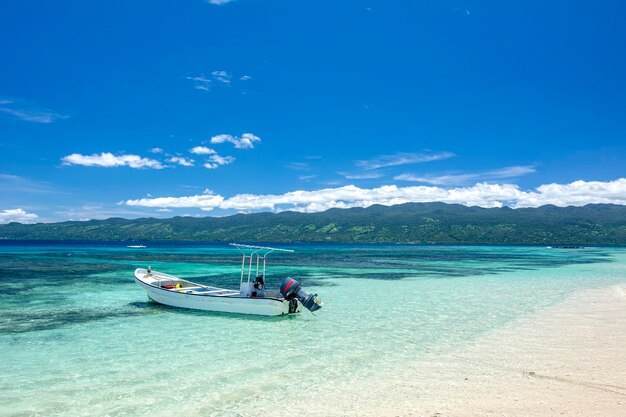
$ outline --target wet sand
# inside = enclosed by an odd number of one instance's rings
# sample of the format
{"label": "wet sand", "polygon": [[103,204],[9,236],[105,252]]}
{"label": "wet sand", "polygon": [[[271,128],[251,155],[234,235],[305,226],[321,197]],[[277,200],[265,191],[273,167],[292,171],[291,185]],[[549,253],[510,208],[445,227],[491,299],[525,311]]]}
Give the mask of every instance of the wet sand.
{"label": "wet sand", "polygon": [[433,353],[426,358],[407,365],[403,370],[377,378],[360,381],[348,387],[333,387],[332,391],[323,390],[307,393],[294,402],[291,412],[305,411],[307,415],[396,416],[626,416],[626,285],[581,291],[572,295],[563,302],[518,320],[502,328],[485,334],[461,350],[444,355]]}

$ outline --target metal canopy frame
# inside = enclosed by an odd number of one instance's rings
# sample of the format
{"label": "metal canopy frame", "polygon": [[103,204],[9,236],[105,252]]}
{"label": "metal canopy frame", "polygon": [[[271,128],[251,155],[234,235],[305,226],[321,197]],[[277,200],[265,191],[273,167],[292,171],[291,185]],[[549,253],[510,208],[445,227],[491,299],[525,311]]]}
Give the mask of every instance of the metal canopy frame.
{"label": "metal canopy frame", "polygon": [[244,277],[246,270],[246,260],[248,261],[247,270],[247,282],[250,283],[253,266],[253,260],[256,258],[255,278],[259,276],[259,271],[261,267],[261,259],[262,261],[262,272],[261,276],[265,279],[266,265],[266,257],[273,252],[279,252],[292,253],[295,251],[288,249],[275,248],[269,247],[252,245],[233,243],[229,244],[239,249],[242,254],[242,263],[240,285],[243,283]]}

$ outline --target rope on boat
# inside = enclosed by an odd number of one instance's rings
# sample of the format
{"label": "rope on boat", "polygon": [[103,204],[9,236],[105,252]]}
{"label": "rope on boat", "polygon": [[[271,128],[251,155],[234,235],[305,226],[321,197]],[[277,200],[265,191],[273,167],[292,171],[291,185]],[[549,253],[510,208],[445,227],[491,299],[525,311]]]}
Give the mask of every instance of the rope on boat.
{"label": "rope on boat", "polygon": [[[615,394],[626,397],[626,387],[616,385],[599,383],[592,382],[537,373],[520,368],[502,365],[487,361],[466,357],[452,352],[447,355],[474,365],[486,365],[498,369],[519,373],[527,377],[539,379],[544,379],[572,385],[576,385],[601,391]],[[418,345],[415,341],[392,334],[385,336],[405,343],[417,346],[429,353],[437,354],[438,352],[434,349]],[[322,319],[347,328],[346,324],[329,318],[325,315]],[[322,317],[310,312],[317,317]]]}

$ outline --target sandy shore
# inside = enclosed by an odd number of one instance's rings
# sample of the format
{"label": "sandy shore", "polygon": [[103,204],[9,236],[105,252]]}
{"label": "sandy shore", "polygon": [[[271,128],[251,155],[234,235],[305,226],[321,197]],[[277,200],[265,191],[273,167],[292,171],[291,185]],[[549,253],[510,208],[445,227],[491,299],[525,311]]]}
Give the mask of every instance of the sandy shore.
{"label": "sandy shore", "polygon": [[626,416],[626,285],[584,291],[574,294],[561,303],[526,317],[481,337],[462,350],[446,355],[436,355],[408,365],[402,371],[347,387],[334,387],[332,392],[310,392],[293,405],[292,414],[301,408],[309,415],[397,416]]}

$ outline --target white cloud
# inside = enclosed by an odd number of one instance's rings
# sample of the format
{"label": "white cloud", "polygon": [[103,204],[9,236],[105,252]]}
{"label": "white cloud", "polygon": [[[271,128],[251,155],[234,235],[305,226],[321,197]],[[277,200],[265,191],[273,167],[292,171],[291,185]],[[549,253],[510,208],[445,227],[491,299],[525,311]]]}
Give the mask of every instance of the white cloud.
{"label": "white cloud", "polygon": [[235,0],[208,0],[208,3],[214,5],[222,5],[230,3],[234,1]]}
{"label": "white cloud", "polygon": [[500,179],[514,178],[536,172],[536,169],[532,166],[513,166],[484,172],[459,174],[418,176],[406,173],[394,177],[395,180],[401,181],[418,182],[436,185],[461,185],[479,181],[495,180]]}
{"label": "white cloud", "polygon": [[0,174],[0,191],[4,192],[21,193],[55,193],[57,192],[49,183],[36,181],[24,177],[7,174]]}
{"label": "white cloud", "polygon": [[0,98],[0,112],[6,114],[23,121],[45,124],[53,123],[58,120],[66,119],[70,116],[49,109],[40,107],[33,103],[23,100],[16,100],[5,98]]}
{"label": "white cloud", "polygon": [[229,84],[231,81],[232,76],[226,71],[220,71],[213,71],[211,74],[215,80],[222,83]]}
{"label": "white cloud", "polygon": [[591,203],[610,203],[624,205],[626,204],[626,178],[621,178],[616,180],[607,182],[595,181],[584,181],[580,180],[567,184],[547,184],[537,187],[536,192],[525,193],[524,197],[517,202],[517,207],[534,207],[546,204],[551,204],[559,206],[564,206],[569,205],[580,206]]}
{"label": "white cloud", "polygon": [[219,166],[226,165],[230,164],[235,161],[235,158],[231,156],[227,156],[223,157],[219,155],[215,154],[208,157],[208,161],[204,164],[204,167],[208,169],[215,169],[219,167]]}
{"label": "white cloud", "polygon": [[343,176],[347,179],[354,179],[358,180],[365,179],[375,179],[380,178],[384,175],[383,174],[374,172],[358,174],[352,174],[340,172],[338,174]]}
{"label": "white cloud", "polygon": [[114,155],[108,152],[104,152],[99,154],[85,155],[75,153],[64,157],[62,159],[64,165],[77,165],[103,167],[114,167],[127,166],[131,168],[142,169],[140,168],[161,169],[165,167],[157,160],[147,158],[143,158],[137,155]]}
{"label": "white cloud", "polygon": [[203,76],[187,76],[186,78],[193,81],[204,82],[208,82],[208,83],[212,82],[211,80]]}
{"label": "white cloud", "polygon": [[307,181],[313,179],[317,177],[317,175],[302,175],[297,177],[299,178],[297,179]]}
{"label": "white cloud", "polygon": [[0,108],[0,112],[3,112],[21,120],[31,122],[37,123],[48,124],[53,122],[57,120],[61,120],[70,117],[53,111],[47,110],[20,109],[8,108]]}
{"label": "white cloud", "polygon": [[194,82],[194,88],[199,90],[206,91],[210,91],[210,86],[212,82],[212,80],[207,78],[203,76],[188,76],[185,78]]}
{"label": "white cloud", "polygon": [[410,164],[430,162],[440,160],[448,159],[453,157],[456,155],[451,152],[439,152],[437,153],[398,153],[391,155],[384,155],[368,160],[357,161],[355,165],[367,170],[373,170],[381,168]]}
{"label": "white cloud", "polygon": [[294,170],[303,171],[307,171],[311,169],[311,167],[309,163],[303,162],[292,162],[288,164],[287,163],[287,168]]}
{"label": "white cloud", "polygon": [[156,154],[160,154],[164,152],[165,151],[161,148],[157,147],[150,149],[150,152]]}
{"label": "white cloud", "polygon": [[567,184],[550,184],[542,185],[533,190],[524,191],[514,184],[494,184],[480,183],[467,187],[445,188],[434,186],[419,186],[399,187],[395,185],[387,185],[370,189],[357,187],[353,185],[309,191],[298,190],[280,194],[239,194],[226,199],[222,196],[210,194],[181,197],[166,197],[150,199],[128,200],[127,205],[166,208],[199,208],[206,211],[214,208],[229,209],[238,211],[269,210],[275,211],[290,210],[305,212],[316,212],[333,208],[366,207],[374,204],[391,205],[412,202],[439,202],[463,204],[468,206],[499,207],[506,205],[516,208],[521,207],[535,207],[547,204],[561,206],[574,205],[579,206],[591,203],[609,203],[626,205],[626,178],[621,178],[616,180],[607,182],[591,181],[577,181]]}
{"label": "white cloud", "polygon": [[34,223],[39,216],[33,213],[29,213],[24,210],[20,208],[18,209],[7,209],[0,212],[0,224],[11,223],[9,222],[30,223]]}
{"label": "white cloud", "polygon": [[[185,78],[193,82],[195,89],[206,91],[211,91],[213,86],[217,88],[220,85],[226,86],[230,86],[233,79],[233,75],[227,71],[223,70],[213,70],[209,76],[202,75],[196,76],[186,76]],[[251,79],[251,77],[247,75],[242,76],[237,79],[241,81],[246,81]]]}
{"label": "white cloud", "polygon": [[527,165],[525,166],[513,166],[502,168],[495,170],[489,171],[485,174],[493,178],[511,178],[525,175],[530,174],[536,172],[535,166]]}
{"label": "white cloud", "polygon": [[[445,190],[434,187],[408,187],[402,188],[395,185],[389,185],[371,189],[364,189],[351,185],[340,187],[309,191],[298,190],[279,195],[260,195],[240,194],[226,200],[220,205],[220,208],[241,210],[268,209],[278,211],[287,209],[304,212],[315,212],[333,208],[365,207],[375,204],[392,205],[415,201],[439,201],[452,202],[470,205],[485,204],[482,200],[477,199],[474,191]],[[491,194],[499,190],[490,190]]]}
{"label": "white cloud", "polygon": [[180,165],[183,166],[188,166],[186,167],[194,166],[194,160],[188,158],[176,156],[175,156],[168,159],[167,162],[175,163]]}
{"label": "white cloud", "polygon": [[86,204],[79,207],[73,207],[57,211],[54,213],[60,218],[67,219],[73,221],[85,221],[95,219],[105,219],[113,217],[143,217],[154,216],[154,212],[150,210],[137,210],[124,207],[116,208],[110,208],[100,204]]}
{"label": "white cloud", "polygon": [[215,154],[217,152],[216,151],[210,148],[202,146],[197,146],[189,150],[190,153],[201,155],[211,154]]}
{"label": "white cloud", "polygon": [[125,204],[131,206],[148,207],[165,209],[170,208],[186,208],[191,207],[198,208],[205,211],[209,211],[219,206],[224,199],[222,196],[212,194],[207,194],[185,197],[174,197],[146,198],[126,201]]}
{"label": "white cloud", "polygon": [[251,133],[243,133],[240,138],[232,135],[227,134],[223,134],[217,135],[211,138],[211,143],[215,144],[219,144],[223,143],[228,142],[233,144],[235,148],[240,149],[250,149],[254,148],[254,142],[260,142],[261,140],[259,137]]}

